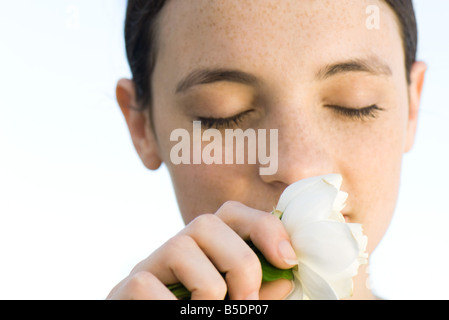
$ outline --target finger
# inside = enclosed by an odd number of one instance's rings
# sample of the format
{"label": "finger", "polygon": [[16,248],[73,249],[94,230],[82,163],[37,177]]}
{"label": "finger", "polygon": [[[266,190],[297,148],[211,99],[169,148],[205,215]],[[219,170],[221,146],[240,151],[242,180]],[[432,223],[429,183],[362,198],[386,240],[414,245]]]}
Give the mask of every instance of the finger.
{"label": "finger", "polygon": [[[197,293],[191,298],[223,299],[227,289],[230,299],[257,299],[262,277],[261,265],[257,256],[242,239],[217,216],[208,214],[200,216],[193,220],[186,228],[156,251],[147,259],[136,266],[135,271],[148,270],[155,274],[164,283],[169,284],[181,281],[192,293]],[[225,273],[225,285],[220,273]]]}
{"label": "finger", "polygon": [[275,216],[270,213],[257,210],[246,206],[238,202],[231,201],[226,203],[217,211],[216,215],[220,218],[235,231],[238,235],[244,239],[251,240],[254,244],[262,253],[269,262],[278,268],[287,269],[297,264],[297,260],[295,252],[291,244],[288,234],[280,220]]}
{"label": "finger", "polygon": [[173,284],[181,282],[191,294],[191,300],[200,300],[223,299],[227,291],[227,287],[223,277],[205,254],[199,247],[193,238],[188,235],[181,233],[166,242],[163,246],[153,253],[150,257],[138,264],[132,272],[138,272],[141,270],[149,270],[165,284]]}
{"label": "finger", "polygon": [[215,215],[207,214],[198,217],[194,220],[184,229],[186,233],[192,237],[212,262],[221,272],[226,274],[225,277],[230,299],[235,299],[239,300],[246,299],[258,299],[258,293],[261,285],[262,273],[260,262],[257,256],[251,248],[246,244],[244,240]]}
{"label": "finger", "polygon": [[159,279],[150,273],[142,271],[131,275],[126,278],[113,289],[107,299],[114,300],[176,300],[176,298]]}
{"label": "finger", "polygon": [[293,281],[285,279],[280,279],[274,281],[264,282],[261,287],[259,294],[261,300],[282,300],[289,296],[292,291],[294,287]]}

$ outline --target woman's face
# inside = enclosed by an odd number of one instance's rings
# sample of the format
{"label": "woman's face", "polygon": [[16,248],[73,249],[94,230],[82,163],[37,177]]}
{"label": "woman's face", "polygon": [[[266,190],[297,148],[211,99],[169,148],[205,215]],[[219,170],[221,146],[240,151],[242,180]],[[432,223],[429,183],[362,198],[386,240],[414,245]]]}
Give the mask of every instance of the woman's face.
{"label": "woman's face", "polygon": [[[226,200],[235,200],[264,211],[271,211],[285,187],[301,178],[339,172],[343,177],[342,189],[350,194],[343,212],[348,221],[362,223],[369,238],[369,251],[373,250],[386,230],[394,210],[397,198],[402,156],[412,145],[418,107],[407,85],[402,42],[395,13],[383,1],[243,0],[170,0],[159,15],[157,59],[152,79],[153,104],[151,113],[155,136],[147,129],[147,136],[157,142],[157,155],[166,165],[171,175],[182,215],[186,223],[202,213],[214,213]],[[169,141],[173,130],[183,128],[192,133],[192,121],[204,118],[229,118],[239,115],[238,120],[218,123],[218,129],[278,129],[278,168],[274,175],[259,175],[259,164],[172,164],[169,152],[178,141]],[[213,72],[218,70],[213,78],[179,87],[191,73]],[[367,6],[373,4],[379,9],[379,25],[373,29],[368,27],[375,11],[367,11]],[[202,121],[205,129],[214,123]]]}

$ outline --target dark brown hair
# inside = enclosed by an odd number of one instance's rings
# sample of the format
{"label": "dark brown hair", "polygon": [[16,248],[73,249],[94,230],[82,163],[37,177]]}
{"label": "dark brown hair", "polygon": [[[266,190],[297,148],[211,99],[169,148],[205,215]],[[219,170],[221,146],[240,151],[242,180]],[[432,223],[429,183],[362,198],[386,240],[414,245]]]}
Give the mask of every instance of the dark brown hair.
{"label": "dark brown hair", "polygon": [[417,47],[418,41],[418,34],[416,18],[412,0],[384,0],[396,14],[399,24],[404,48],[405,56],[405,63],[407,82],[410,83],[410,71],[413,64],[416,60]]}
{"label": "dark brown hair", "polygon": [[[156,61],[157,49],[157,19],[158,15],[168,0],[128,0],[125,24],[125,42],[128,61],[136,88],[137,101],[139,104],[139,108],[144,109],[150,106],[152,102],[152,98],[151,79]],[[412,0],[384,0],[396,14],[401,30],[405,55],[405,59],[406,77],[409,84],[410,82],[410,71],[412,64],[416,61],[417,41],[417,25]]]}

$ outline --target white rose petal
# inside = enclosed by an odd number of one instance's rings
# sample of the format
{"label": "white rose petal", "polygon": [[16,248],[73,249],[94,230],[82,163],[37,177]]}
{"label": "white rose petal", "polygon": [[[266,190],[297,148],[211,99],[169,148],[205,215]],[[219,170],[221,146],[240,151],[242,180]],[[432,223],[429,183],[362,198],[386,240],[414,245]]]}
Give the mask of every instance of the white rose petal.
{"label": "white rose petal", "polygon": [[288,233],[292,233],[300,226],[304,226],[313,222],[329,219],[333,211],[333,203],[339,191],[330,185],[317,183],[310,188],[309,188],[295,198],[294,197],[283,212],[282,219]]}
{"label": "white rose petal", "polygon": [[317,273],[305,264],[300,264],[298,267],[298,271],[293,273],[299,280],[299,281],[302,286],[303,295],[303,299],[312,300],[334,300],[338,299],[338,297],[328,281],[324,279]]}
{"label": "white rose petal", "polygon": [[343,271],[351,265],[358,258],[359,252],[359,248],[353,236],[349,227],[343,223],[332,221],[317,221],[298,229],[296,233],[292,235],[291,240],[297,254],[298,260],[305,263],[316,271],[322,273],[334,273]]}

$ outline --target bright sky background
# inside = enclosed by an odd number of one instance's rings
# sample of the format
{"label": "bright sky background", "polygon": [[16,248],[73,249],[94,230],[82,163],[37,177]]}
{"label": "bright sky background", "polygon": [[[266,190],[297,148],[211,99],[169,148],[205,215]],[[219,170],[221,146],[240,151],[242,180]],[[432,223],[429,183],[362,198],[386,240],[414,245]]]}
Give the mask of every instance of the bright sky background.
{"label": "bright sky background", "polygon": [[[153,173],[145,169],[134,151],[126,126],[115,100],[114,90],[117,79],[131,76],[125,57],[122,35],[125,0],[24,0],[0,2],[0,299],[103,299],[115,284],[125,277],[136,263],[144,258],[183,227],[169,178],[165,166]],[[386,236],[371,258],[371,285],[381,297],[393,299],[449,299],[449,231],[449,171],[449,106],[448,99],[449,43],[447,36],[449,29],[449,0],[415,0],[420,32],[419,57],[429,65],[416,144],[414,150],[405,156],[401,191],[396,215]]]}

